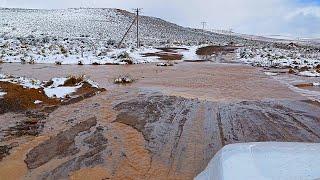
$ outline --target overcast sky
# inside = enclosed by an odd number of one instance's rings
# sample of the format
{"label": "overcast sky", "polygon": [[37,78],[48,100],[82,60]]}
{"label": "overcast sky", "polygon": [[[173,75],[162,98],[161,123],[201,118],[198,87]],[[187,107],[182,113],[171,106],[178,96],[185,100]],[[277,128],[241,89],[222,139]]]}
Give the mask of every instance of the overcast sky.
{"label": "overcast sky", "polygon": [[250,34],[267,35],[289,35],[297,37],[320,37],[320,0],[0,0],[0,7],[34,8],[54,9],[57,8],[83,7],[93,7],[100,8],[115,7],[130,10],[136,7],[143,8],[143,15],[159,17],[172,22],[185,26],[200,28],[202,20],[208,22],[207,28],[218,29],[232,29],[237,32]]}

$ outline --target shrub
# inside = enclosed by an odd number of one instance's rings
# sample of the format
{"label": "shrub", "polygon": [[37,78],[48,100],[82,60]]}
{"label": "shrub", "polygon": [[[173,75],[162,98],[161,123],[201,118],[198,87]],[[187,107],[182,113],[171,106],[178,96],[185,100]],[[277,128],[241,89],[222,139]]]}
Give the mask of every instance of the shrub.
{"label": "shrub", "polygon": [[158,66],[166,66],[164,67],[169,66],[174,66],[174,64],[168,62],[166,63],[159,63],[155,65]]}
{"label": "shrub", "polygon": [[107,45],[112,46],[116,44],[116,41],[111,39],[110,38],[107,42]]}
{"label": "shrub", "polygon": [[117,84],[129,84],[134,82],[134,79],[129,75],[120,75],[119,77],[114,79],[114,83]]}
{"label": "shrub", "polygon": [[62,62],[60,61],[55,61],[55,64],[58,65],[62,65]]}
{"label": "shrub", "polygon": [[291,74],[295,74],[296,73],[295,70],[291,69],[289,69],[288,73]]}
{"label": "shrub", "polygon": [[21,58],[21,64],[26,64],[26,60],[23,58]]}
{"label": "shrub", "polygon": [[67,54],[68,52],[68,51],[64,46],[60,46],[60,50],[62,54]]}
{"label": "shrub", "polygon": [[304,66],[299,69],[301,71],[308,71],[309,69],[309,67],[308,66]]}
{"label": "shrub", "polygon": [[134,64],[135,63],[131,60],[133,59],[123,59],[125,60],[121,60],[121,62],[124,62],[130,65]]}
{"label": "shrub", "polygon": [[92,65],[101,65],[101,64],[97,62],[93,62]]}
{"label": "shrub", "polygon": [[84,81],[84,77],[83,75],[81,76],[76,77],[78,76],[69,76],[67,80],[65,81],[63,86],[74,86]]}
{"label": "shrub", "polygon": [[130,59],[130,57],[129,53],[125,52],[123,52],[116,57],[119,59]]}
{"label": "shrub", "polygon": [[32,58],[29,62],[29,64],[35,64],[35,60],[33,59]]}
{"label": "shrub", "polygon": [[130,53],[124,52],[123,52],[117,56],[117,59],[122,59],[121,62],[124,62],[128,64],[134,64],[133,60],[132,59],[129,54]]}

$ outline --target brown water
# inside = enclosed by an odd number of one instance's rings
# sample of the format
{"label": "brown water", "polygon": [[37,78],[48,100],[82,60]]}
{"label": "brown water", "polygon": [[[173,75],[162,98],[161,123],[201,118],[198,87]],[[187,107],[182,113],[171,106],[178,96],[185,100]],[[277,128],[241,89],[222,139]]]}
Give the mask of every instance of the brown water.
{"label": "brown water", "polygon": [[[10,155],[0,162],[0,177],[6,177],[14,179],[35,179],[49,175],[53,177],[76,179],[191,179],[204,169],[214,154],[226,144],[244,142],[271,141],[279,141],[320,142],[320,104],[290,87],[290,83],[284,83],[284,77],[267,77],[261,69],[237,64],[190,63],[181,63],[171,67],[158,67],[152,64],[125,66],[84,66],[70,65],[62,66],[38,64],[37,65],[1,64],[2,72],[18,76],[25,76],[43,80],[71,75],[86,75],[108,90],[107,91],[75,104],[68,105],[57,109],[46,118],[44,128],[40,137],[24,137],[9,141],[21,144],[12,150]],[[74,139],[74,145],[65,144],[64,148],[70,147],[70,153],[55,152],[57,156],[37,168],[30,170],[24,161],[28,152],[42,142],[50,143],[47,137],[55,137],[62,131],[66,135],[71,134],[71,128],[92,117],[96,117],[98,123],[87,131],[77,134]],[[9,113],[0,116],[0,124],[4,125],[2,129],[22,119],[23,115]],[[124,86],[113,85],[114,78],[124,74],[129,74],[137,80],[134,84]],[[48,151],[36,152],[41,158]],[[104,137],[108,141],[101,144],[100,137]],[[5,145],[9,142],[0,142]]]}
{"label": "brown water", "polygon": [[[271,77],[265,76],[260,69],[254,68],[246,65],[236,64],[217,64],[206,62],[202,63],[181,63],[172,67],[158,67],[153,64],[118,66],[89,66],[67,65],[62,66],[37,64],[33,65],[9,64],[1,64],[2,72],[18,76],[25,76],[43,80],[47,80],[54,77],[62,77],[70,75],[86,75],[91,79],[97,82],[103,87],[109,89],[136,89],[143,90],[160,91],[167,94],[179,95],[187,97],[205,99],[213,101],[231,101],[252,100],[275,99],[297,99],[302,98],[297,94],[288,90],[287,86],[275,81]],[[136,79],[136,83],[125,88],[113,85],[113,80],[120,75],[126,75],[127,73]]]}

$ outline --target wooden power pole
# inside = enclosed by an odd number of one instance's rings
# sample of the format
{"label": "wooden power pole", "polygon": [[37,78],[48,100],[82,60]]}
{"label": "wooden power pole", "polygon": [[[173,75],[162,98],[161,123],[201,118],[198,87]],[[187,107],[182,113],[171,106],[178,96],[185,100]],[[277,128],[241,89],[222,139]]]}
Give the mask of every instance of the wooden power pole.
{"label": "wooden power pole", "polygon": [[121,40],[118,45],[118,47],[119,49],[121,45],[127,35],[130,31],[132,27],[135,23],[136,22],[137,29],[136,30],[137,46],[138,49],[140,47],[139,32],[139,14],[141,10],[141,8],[136,8],[135,10],[134,8],[136,15],[136,16],[133,21],[131,25],[129,27]]}
{"label": "wooden power pole", "polygon": [[201,22],[202,26],[202,29],[205,30],[206,28],[207,22]]}
{"label": "wooden power pole", "polygon": [[139,13],[141,9],[140,8],[136,8],[138,9],[135,9],[136,13],[136,23],[137,31],[136,29],[137,41],[137,48],[141,47],[140,46],[139,33]]}

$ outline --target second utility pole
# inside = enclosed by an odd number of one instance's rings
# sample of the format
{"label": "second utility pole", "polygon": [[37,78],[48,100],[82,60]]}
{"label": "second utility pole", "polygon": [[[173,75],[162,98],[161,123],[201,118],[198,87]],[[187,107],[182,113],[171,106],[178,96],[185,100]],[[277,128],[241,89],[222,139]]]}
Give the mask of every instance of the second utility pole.
{"label": "second utility pole", "polygon": [[207,23],[208,22],[201,22],[203,30],[205,30]]}

